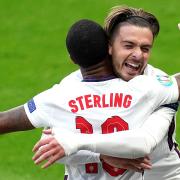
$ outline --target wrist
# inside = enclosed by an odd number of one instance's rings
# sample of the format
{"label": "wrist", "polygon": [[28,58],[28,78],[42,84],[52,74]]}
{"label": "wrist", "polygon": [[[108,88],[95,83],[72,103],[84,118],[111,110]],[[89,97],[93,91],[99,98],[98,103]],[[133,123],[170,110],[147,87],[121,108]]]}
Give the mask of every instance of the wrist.
{"label": "wrist", "polygon": [[99,155],[100,162],[104,162],[104,155],[102,154]]}

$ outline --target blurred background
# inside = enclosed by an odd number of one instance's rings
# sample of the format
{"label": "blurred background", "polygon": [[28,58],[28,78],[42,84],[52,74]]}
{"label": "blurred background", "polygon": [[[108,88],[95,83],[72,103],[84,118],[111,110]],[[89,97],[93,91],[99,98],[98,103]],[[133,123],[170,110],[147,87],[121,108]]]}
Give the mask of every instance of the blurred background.
{"label": "blurred background", "polygon": [[[159,19],[161,27],[160,33],[155,42],[150,60],[151,64],[161,69],[170,74],[175,73],[180,71],[180,62],[179,58],[180,42],[180,32],[177,27],[178,22],[180,22],[180,0],[153,0],[149,1],[139,0],[70,0],[63,1],[59,0],[0,0],[0,82],[0,110],[3,111],[25,103],[35,95],[44,90],[50,88],[53,84],[57,83],[65,76],[78,68],[70,62],[65,46],[65,40],[66,34],[70,26],[76,21],[82,18],[86,18],[94,20],[98,22],[102,25],[107,14],[112,7],[118,5],[126,5],[134,7],[142,8],[152,13]],[[21,132],[3,135],[0,136],[0,180],[20,180],[63,179],[64,169],[62,165],[55,165],[43,171],[39,166],[35,166],[31,159],[33,155],[32,150],[33,146],[40,136],[42,130],[34,130],[27,132]],[[177,124],[177,138],[180,143],[180,115],[178,115]]]}

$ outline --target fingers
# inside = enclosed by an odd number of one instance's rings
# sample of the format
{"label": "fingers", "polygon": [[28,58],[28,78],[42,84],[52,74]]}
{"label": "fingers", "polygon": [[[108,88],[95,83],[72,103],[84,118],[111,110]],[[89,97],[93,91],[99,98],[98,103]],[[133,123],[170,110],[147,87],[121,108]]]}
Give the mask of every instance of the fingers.
{"label": "fingers", "polygon": [[59,144],[55,138],[51,137],[49,138],[40,140],[34,147],[33,150],[35,153],[36,154],[32,158],[36,165],[37,165],[41,163],[46,160],[48,160],[45,164],[40,167],[45,168],[46,168],[53,164],[56,161],[61,158],[65,156],[65,153],[63,147]]}
{"label": "fingers", "polygon": [[42,139],[37,142],[33,148],[33,150],[31,151],[36,152],[38,150],[39,150],[40,147],[50,143],[50,142],[53,138],[54,137],[50,137],[48,138]]}
{"label": "fingers", "polygon": [[141,163],[140,166],[142,169],[147,170],[151,170],[152,169],[152,165],[144,164],[146,163]]}
{"label": "fingers", "polygon": [[138,172],[142,172],[145,170],[143,168],[136,164],[131,163],[127,163],[123,165],[123,169],[133,170],[134,171]]}
{"label": "fingers", "polygon": [[40,157],[39,155],[38,158],[35,159],[35,164],[37,165],[41,163],[46,160],[48,160],[45,164],[40,167],[45,168],[46,168],[53,164],[59,159],[64,156],[64,151],[62,150],[58,151],[60,150],[57,148],[53,148],[55,149],[52,149],[44,153],[41,153]]}
{"label": "fingers", "polygon": [[134,162],[136,165],[137,166],[138,166],[143,169],[146,170],[144,169],[149,170],[152,168],[152,165],[149,157],[144,157],[146,158],[139,158],[134,160]]}
{"label": "fingers", "polygon": [[129,164],[128,169],[130,169],[136,172],[143,172],[144,170],[144,169],[138,166],[130,165]]}
{"label": "fingers", "polygon": [[37,151],[37,152],[33,158],[34,161],[36,165],[37,165],[44,161],[44,160],[48,160],[49,158],[55,154],[56,149],[51,149],[53,150],[50,150],[46,152],[43,153],[41,150]]}
{"label": "fingers", "polygon": [[44,169],[50,166],[56,162],[59,158],[60,154],[58,152],[58,154],[51,156],[47,162],[42,166],[40,166]]}
{"label": "fingers", "polygon": [[152,169],[152,164],[151,163],[141,162],[136,162],[133,164],[141,169],[148,170]]}
{"label": "fingers", "polygon": [[150,170],[152,167],[150,160],[150,158],[148,157],[134,159],[130,159],[118,158],[107,156],[101,155],[101,157],[102,161],[103,161],[111,165],[112,166],[119,168],[128,169],[138,172],[143,172],[143,170]]}
{"label": "fingers", "polygon": [[[41,156],[43,155],[46,155],[47,152],[51,150],[51,145],[50,144],[46,144],[46,145],[41,146],[36,152],[32,159],[35,161]],[[47,156],[45,156],[45,157],[46,157]]]}

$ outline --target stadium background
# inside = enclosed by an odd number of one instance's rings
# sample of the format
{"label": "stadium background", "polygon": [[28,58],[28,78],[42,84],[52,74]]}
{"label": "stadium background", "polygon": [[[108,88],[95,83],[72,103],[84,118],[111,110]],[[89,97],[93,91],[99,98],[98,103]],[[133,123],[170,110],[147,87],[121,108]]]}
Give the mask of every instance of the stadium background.
{"label": "stadium background", "polygon": [[[179,51],[180,47],[180,33],[177,28],[177,23],[180,22],[180,0],[153,0],[149,1],[139,0],[70,0],[63,1],[59,0],[0,0],[0,74],[1,78],[0,89],[0,111],[5,110],[20,105],[24,103],[36,94],[50,87],[54,84],[59,82],[65,75],[78,68],[70,62],[65,47],[65,39],[66,33],[71,24],[77,20],[83,18],[88,18],[96,21],[103,25],[104,19],[110,8],[116,5],[124,4],[136,7],[141,7],[155,14],[160,21],[161,29],[160,33],[154,45],[150,62],[152,64],[171,74],[180,71]],[[34,165],[31,159],[33,154],[31,150],[34,144],[40,138],[40,129],[27,132],[22,132],[4,135],[0,136],[0,180],[20,180],[63,179],[63,175],[64,171],[63,166],[55,165],[47,170],[43,170],[39,167]],[[178,115],[177,123],[178,127],[177,130],[178,140],[180,143],[180,116]]]}

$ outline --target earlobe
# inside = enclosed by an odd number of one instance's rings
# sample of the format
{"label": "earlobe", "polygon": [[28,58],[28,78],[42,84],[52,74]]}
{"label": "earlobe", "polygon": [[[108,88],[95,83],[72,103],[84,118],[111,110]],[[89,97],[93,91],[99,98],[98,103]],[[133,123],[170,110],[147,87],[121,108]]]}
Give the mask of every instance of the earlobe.
{"label": "earlobe", "polygon": [[110,44],[108,48],[109,55],[112,55],[112,46]]}

